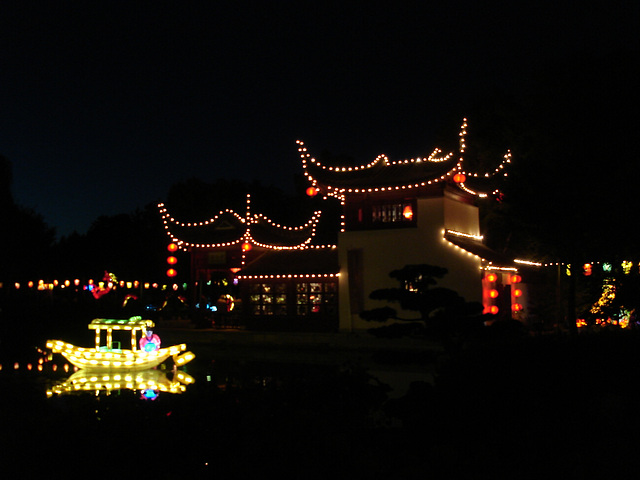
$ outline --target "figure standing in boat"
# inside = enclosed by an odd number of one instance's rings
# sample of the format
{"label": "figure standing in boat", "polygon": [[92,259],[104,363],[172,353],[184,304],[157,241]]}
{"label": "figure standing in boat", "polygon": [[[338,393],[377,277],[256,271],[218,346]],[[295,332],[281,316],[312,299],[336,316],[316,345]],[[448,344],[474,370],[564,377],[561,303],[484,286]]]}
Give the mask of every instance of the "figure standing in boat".
{"label": "figure standing in boat", "polygon": [[142,350],[148,352],[159,350],[161,343],[160,337],[156,334],[155,334],[151,328],[147,328],[144,335],[142,337],[139,342],[140,348]]}

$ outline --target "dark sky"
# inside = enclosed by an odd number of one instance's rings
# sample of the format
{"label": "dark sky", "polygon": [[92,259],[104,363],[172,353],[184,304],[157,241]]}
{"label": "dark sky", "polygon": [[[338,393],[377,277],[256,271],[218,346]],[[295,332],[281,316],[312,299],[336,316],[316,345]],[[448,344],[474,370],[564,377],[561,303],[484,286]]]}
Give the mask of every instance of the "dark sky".
{"label": "dark sky", "polygon": [[324,150],[352,155],[365,163],[381,152],[397,159],[430,154],[434,147],[433,131],[447,127],[455,137],[459,124],[441,125],[476,99],[496,89],[527,90],[532,73],[543,64],[586,51],[602,53],[637,40],[638,8],[635,2],[525,2],[489,6],[481,2],[396,2],[377,7],[382,2],[217,2],[35,2],[3,1],[0,17],[0,153],[13,162],[13,193],[17,203],[34,209],[62,235],[85,231],[100,214],[128,213],[151,202],[164,200],[171,184],[194,176],[210,182],[220,178],[254,180],[291,189],[293,174],[302,173],[294,140],[303,139],[312,152]]}

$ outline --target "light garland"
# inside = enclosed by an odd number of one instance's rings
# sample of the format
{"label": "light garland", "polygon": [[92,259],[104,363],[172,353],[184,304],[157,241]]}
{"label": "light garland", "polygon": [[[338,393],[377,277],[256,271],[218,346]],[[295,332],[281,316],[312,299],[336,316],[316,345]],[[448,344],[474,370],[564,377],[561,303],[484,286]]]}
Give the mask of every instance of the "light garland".
{"label": "light garland", "polygon": [[334,273],[332,274],[277,274],[255,275],[240,275],[236,277],[239,280],[261,280],[284,279],[319,279],[336,278],[336,279],[340,277],[340,273]]}
{"label": "light garland", "polygon": [[530,266],[534,266],[539,267],[543,265],[542,263],[525,260],[518,259],[514,259],[514,262],[517,263]]}
{"label": "light garland", "polygon": [[504,267],[498,266],[491,264],[490,264],[483,267],[482,270],[489,271],[497,271],[514,272],[518,273],[518,269],[514,267]]}
{"label": "light garland", "polygon": [[459,237],[466,238],[470,238],[478,241],[482,241],[484,237],[483,235],[479,235],[469,234],[453,230],[448,229],[444,229],[442,232],[444,236],[448,234],[453,235]]}
{"label": "light garland", "polygon": [[[246,197],[246,212],[244,218],[230,209],[223,210],[207,221],[194,223],[188,222],[179,222],[170,215],[163,203],[158,204],[166,232],[173,242],[177,244],[184,250],[191,248],[223,248],[243,244],[247,244],[274,250],[301,250],[311,248],[333,248],[335,245],[312,246],[311,243],[316,234],[316,229],[322,213],[321,211],[315,211],[310,219],[303,225],[292,227],[283,225],[262,214],[252,214],[250,206],[251,202],[251,197],[249,193]],[[171,230],[169,224],[173,224],[179,227],[199,227],[213,224],[224,214],[234,215],[246,228],[239,238],[227,242],[209,243],[195,243],[186,241],[177,237]],[[266,224],[274,228],[289,232],[298,232],[310,229],[310,235],[298,244],[289,246],[263,243],[256,240],[251,232],[251,227],[260,223]],[[245,252],[243,248],[243,264]]]}
{"label": "light garland", "polygon": [[[386,155],[380,154],[371,162],[357,166],[349,167],[325,165],[310,155],[303,141],[297,139],[298,150],[306,178],[314,188],[319,188],[319,181],[308,171],[311,165],[315,168],[332,172],[343,173],[364,171],[377,166],[387,167],[392,166],[423,163],[441,163],[451,160],[455,154],[451,153],[438,157],[443,152],[438,147],[425,159],[420,157],[413,159],[390,161]],[[437,177],[425,181],[375,187],[355,188],[338,187],[333,185],[324,185],[325,196],[333,196],[343,202],[346,194],[379,193],[426,187],[451,179],[455,174],[463,174],[471,178],[477,178],[481,176],[477,173],[467,172],[463,169],[464,153],[466,149],[467,119],[464,118],[459,133],[460,141],[458,162],[447,172]],[[507,173],[503,171],[505,165],[511,162],[511,154],[509,150],[500,165],[491,173],[484,174],[484,178],[489,178],[497,173],[502,172],[506,178]],[[473,196],[484,198],[489,197],[489,193],[475,191],[466,185],[462,182],[456,182],[460,189]],[[495,196],[501,194],[497,189],[490,193]]]}
{"label": "light garland", "polygon": [[[447,232],[453,232],[446,230],[442,229],[442,240],[446,242],[447,244],[455,249],[467,254],[469,256],[473,257],[482,261],[486,262],[487,260],[457,245],[449,240],[446,236]],[[464,234],[460,232],[455,232],[460,236],[464,236],[470,238],[478,237],[473,235],[468,234]]]}

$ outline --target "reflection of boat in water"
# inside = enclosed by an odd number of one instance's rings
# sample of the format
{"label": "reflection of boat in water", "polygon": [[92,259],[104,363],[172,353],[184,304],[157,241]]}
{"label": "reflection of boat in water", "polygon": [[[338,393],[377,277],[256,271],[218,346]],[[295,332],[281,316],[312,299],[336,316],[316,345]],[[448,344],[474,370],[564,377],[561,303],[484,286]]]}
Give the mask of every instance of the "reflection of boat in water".
{"label": "reflection of boat in water", "polygon": [[63,382],[55,385],[47,390],[47,396],[78,393],[83,392],[99,392],[103,391],[109,393],[114,390],[122,390],[126,389],[133,390],[175,393],[181,393],[185,391],[187,386],[195,381],[190,375],[179,370],[174,370],[171,379],[162,371],[153,369],[141,371],[127,371],[107,372],[102,369],[83,369],[76,372]]}
{"label": "reflection of boat in water", "polygon": [[[137,337],[138,331],[143,335],[155,324],[150,320],[144,320],[140,317],[132,317],[128,319],[95,319],[88,325],[89,329],[95,330],[95,348],[84,348],[59,340],[48,340],[46,345],[55,353],[60,353],[72,364],[80,369],[109,370],[127,370],[132,371],[153,368],[171,357],[177,366],[185,365],[196,356],[192,353],[186,351],[186,344],[181,344],[160,348],[154,351],[139,350]],[[131,336],[131,349],[121,348],[121,343],[113,340],[113,331],[129,332]],[[106,341],[102,344],[102,332],[106,332]]]}

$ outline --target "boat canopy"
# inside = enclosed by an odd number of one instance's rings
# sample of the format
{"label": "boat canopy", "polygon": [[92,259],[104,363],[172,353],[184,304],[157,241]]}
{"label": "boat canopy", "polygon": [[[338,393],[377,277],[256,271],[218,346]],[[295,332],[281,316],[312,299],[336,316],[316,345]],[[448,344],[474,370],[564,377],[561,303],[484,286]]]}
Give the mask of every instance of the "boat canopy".
{"label": "boat canopy", "polygon": [[136,331],[140,330],[144,331],[148,328],[153,328],[155,323],[151,320],[144,320],[139,316],[135,316],[128,319],[94,319],[88,326],[89,329],[100,330],[131,330]]}
{"label": "boat canopy", "polygon": [[[135,316],[128,319],[94,319],[88,326],[89,329],[95,330],[95,341],[96,349],[107,350],[114,350],[114,344],[112,334],[113,330],[122,330],[131,332],[131,350],[135,352],[137,348],[136,333],[141,330],[144,335],[147,329],[155,327],[153,320],[144,320],[139,316]],[[101,331],[107,331],[105,347],[101,347]]]}

